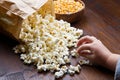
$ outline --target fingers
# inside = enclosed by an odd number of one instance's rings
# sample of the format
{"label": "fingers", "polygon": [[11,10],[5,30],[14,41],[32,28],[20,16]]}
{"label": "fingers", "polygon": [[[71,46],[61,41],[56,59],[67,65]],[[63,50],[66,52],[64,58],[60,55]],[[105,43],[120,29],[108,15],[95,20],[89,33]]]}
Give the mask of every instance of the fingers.
{"label": "fingers", "polygon": [[84,44],[84,45],[79,47],[77,50],[77,51],[79,54],[80,55],[89,59],[90,60],[94,59],[95,55],[94,53],[89,46],[91,45],[89,44]]}
{"label": "fingers", "polygon": [[80,55],[81,51],[87,50],[90,50],[91,52],[91,47],[90,49],[91,44],[86,44],[79,46],[77,50],[77,54],[78,52]]}
{"label": "fingers", "polygon": [[77,53],[81,54],[80,55],[89,59],[94,59],[95,55],[94,52],[95,54],[95,50],[93,50],[95,46],[95,44],[99,42],[99,40],[92,36],[85,36],[80,39],[79,40],[77,44],[78,49],[77,47]]}
{"label": "fingers", "polygon": [[95,55],[89,50],[85,50],[81,51],[80,55],[89,59],[89,60],[93,59]]}
{"label": "fingers", "polygon": [[79,40],[77,44],[77,47],[85,43],[89,43],[93,42],[96,38],[92,36],[85,36],[80,39]]}

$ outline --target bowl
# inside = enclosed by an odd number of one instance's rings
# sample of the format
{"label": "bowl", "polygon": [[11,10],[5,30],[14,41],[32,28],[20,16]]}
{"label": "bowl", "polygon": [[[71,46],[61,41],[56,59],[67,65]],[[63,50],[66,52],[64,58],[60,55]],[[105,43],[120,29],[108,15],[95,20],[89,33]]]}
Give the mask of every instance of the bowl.
{"label": "bowl", "polygon": [[85,7],[85,3],[83,1],[79,0],[74,0],[79,2],[83,5],[83,9],[82,7],[79,11],[73,13],[63,14],[55,13],[56,18],[57,20],[61,20],[61,19],[70,23],[72,23],[80,20],[83,15]]}

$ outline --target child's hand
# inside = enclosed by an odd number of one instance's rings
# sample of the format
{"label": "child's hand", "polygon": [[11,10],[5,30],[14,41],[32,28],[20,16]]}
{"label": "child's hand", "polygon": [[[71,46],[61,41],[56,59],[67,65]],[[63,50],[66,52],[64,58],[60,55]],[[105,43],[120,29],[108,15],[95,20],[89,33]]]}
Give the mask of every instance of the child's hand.
{"label": "child's hand", "polygon": [[[118,55],[113,54],[103,45],[101,41],[92,36],[85,36],[83,37],[78,41],[77,46],[78,46],[77,51],[80,55],[85,57],[92,61],[93,62],[97,63],[98,64],[108,68],[112,70],[114,70],[118,59]],[[113,56],[116,58],[115,60],[113,57]]]}

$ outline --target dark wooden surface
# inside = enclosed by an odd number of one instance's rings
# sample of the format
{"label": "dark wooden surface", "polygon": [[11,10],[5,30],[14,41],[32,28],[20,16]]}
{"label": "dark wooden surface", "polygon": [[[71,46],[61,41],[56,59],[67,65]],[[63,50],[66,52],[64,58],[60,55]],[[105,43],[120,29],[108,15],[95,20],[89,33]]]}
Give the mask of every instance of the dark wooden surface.
{"label": "dark wooden surface", "polygon": [[[84,30],[84,35],[91,35],[95,36],[103,42],[112,52],[120,54],[120,8],[120,0],[84,0],[86,7],[84,15],[81,20],[82,21],[73,24],[76,28],[80,28]],[[54,80],[54,76],[52,74],[48,73],[38,73],[34,66],[30,65],[24,65],[22,61],[19,59],[19,55],[15,55],[13,51],[12,52],[12,48],[16,43],[12,40],[8,38],[3,35],[0,35],[0,80]],[[80,73],[73,76],[66,75],[62,78],[58,80],[113,80],[114,78],[114,72],[110,72],[112,71],[106,69],[99,66],[83,66],[81,71]]]}

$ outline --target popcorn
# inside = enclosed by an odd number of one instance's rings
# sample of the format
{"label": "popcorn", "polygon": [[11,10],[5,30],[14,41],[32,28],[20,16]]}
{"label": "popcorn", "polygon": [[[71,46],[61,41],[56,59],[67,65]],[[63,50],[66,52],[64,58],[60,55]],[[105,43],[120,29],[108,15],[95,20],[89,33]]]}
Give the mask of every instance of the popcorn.
{"label": "popcorn", "polygon": [[66,63],[70,63],[70,60],[68,56],[64,56],[63,58],[65,62]]}
{"label": "popcorn", "polygon": [[82,68],[81,67],[80,65],[74,66],[70,65],[69,70],[68,68],[68,73],[72,75],[76,72],[79,73],[81,71],[78,71]]}
{"label": "popcorn", "polygon": [[78,57],[78,53],[77,53],[76,49],[73,49],[71,52],[71,56],[74,57]]}
{"label": "popcorn", "polygon": [[58,58],[57,61],[60,65],[63,64],[65,64],[65,62],[62,58]]}
{"label": "popcorn", "polygon": [[75,74],[75,71],[74,71],[70,69],[69,68],[68,73],[71,75]]}
{"label": "popcorn", "polygon": [[89,64],[90,64],[90,61],[88,60],[80,60],[79,63],[80,65]]}
{"label": "popcorn", "polygon": [[68,67],[66,66],[62,66],[61,69],[64,73],[67,73],[68,69]]}
{"label": "popcorn", "polygon": [[38,66],[38,70],[40,71],[44,70],[42,71],[47,71],[49,69],[47,64],[42,65]]}
{"label": "popcorn", "polygon": [[25,53],[26,52],[26,48],[25,45],[19,45],[13,48],[13,49],[15,53],[22,53],[20,52]]}
{"label": "popcorn", "polygon": [[55,72],[55,78],[59,78],[63,76],[64,74],[64,73],[61,69],[59,72]]}
{"label": "popcorn", "polygon": [[33,63],[37,68],[40,71],[48,71],[55,72],[55,77],[57,78],[61,77],[66,73],[69,71],[70,74],[72,74],[76,72],[79,72],[78,66],[76,67],[70,67],[69,70],[67,66],[64,66],[68,63],[70,63],[70,58],[69,47],[75,47],[76,43],[77,43],[78,39],[83,33],[83,31],[70,26],[70,23],[64,22],[66,21],[60,20],[61,21],[55,20],[55,18],[54,17],[50,15],[45,15],[47,16],[43,17],[39,14],[34,14],[24,21],[22,25],[23,26],[21,30],[19,38],[25,43],[23,44],[17,45],[14,49],[15,53],[21,53],[20,60],[21,58],[24,62],[25,63],[29,64]]}
{"label": "popcorn", "polygon": [[82,9],[83,7],[83,6],[80,2],[73,0],[55,0],[54,3],[55,9],[55,13],[61,14],[65,14],[74,13]]}

